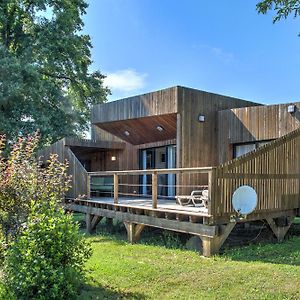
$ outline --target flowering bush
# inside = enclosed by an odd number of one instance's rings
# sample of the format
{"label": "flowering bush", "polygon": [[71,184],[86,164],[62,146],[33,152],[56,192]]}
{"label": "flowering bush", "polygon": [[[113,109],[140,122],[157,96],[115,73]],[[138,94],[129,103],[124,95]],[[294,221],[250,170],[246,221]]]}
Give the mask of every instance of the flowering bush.
{"label": "flowering bush", "polygon": [[0,136],[0,227],[7,243],[16,236],[23,222],[25,222],[28,215],[34,207],[36,208],[43,203],[47,203],[50,197],[58,202],[61,201],[64,194],[70,187],[70,179],[66,172],[68,165],[59,161],[57,155],[52,155],[46,168],[42,168],[40,163],[36,158],[36,151],[39,139],[37,135],[20,138],[12,147],[9,155],[5,158],[4,151],[6,148],[5,136]]}
{"label": "flowering bush", "polygon": [[0,138],[0,256],[4,256],[4,274],[6,286],[9,293],[13,293],[17,299],[70,299],[75,297],[79,283],[84,273],[83,265],[91,253],[90,247],[85,240],[78,232],[78,224],[74,222],[71,214],[66,214],[61,205],[61,201],[70,184],[70,179],[67,173],[67,163],[61,163],[56,155],[51,156],[46,167],[42,168],[40,162],[36,159],[35,154],[38,143],[38,135],[21,139],[12,148],[9,155],[5,156],[4,151],[6,144],[4,136]]}

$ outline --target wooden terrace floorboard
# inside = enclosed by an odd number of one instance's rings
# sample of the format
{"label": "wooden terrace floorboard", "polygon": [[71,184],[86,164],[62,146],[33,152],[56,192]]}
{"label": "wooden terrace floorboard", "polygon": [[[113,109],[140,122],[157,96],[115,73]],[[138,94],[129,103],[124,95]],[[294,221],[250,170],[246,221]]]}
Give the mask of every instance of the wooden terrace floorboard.
{"label": "wooden terrace floorboard", "polygon": [[[143,209],[148,209],[152,210],[152,200],[149,198],[126,198],[120,197],[118,200],[118,204],[114,204],[114,199],[111,197],[93,197],[89,200],[84,200],[91,203],[111,204],[111,205]],[[208,209],[204,207],[189,205],[184,206],[177,204],[175,200],[169,199],[158,199],[157,211],[169,211],[174,213],[195,214],[203,216],[208,216]]]}

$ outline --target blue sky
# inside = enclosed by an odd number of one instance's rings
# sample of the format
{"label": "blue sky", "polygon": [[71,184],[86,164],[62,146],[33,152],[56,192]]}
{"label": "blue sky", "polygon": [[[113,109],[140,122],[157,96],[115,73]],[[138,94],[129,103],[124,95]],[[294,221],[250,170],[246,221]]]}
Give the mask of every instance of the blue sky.
{"label": "blue sky", "polygon": [[193,0],[89,0],[89,7],[85,18],[85,32],[91,36],[93,45],[92,55],[94,69],[98,69],[108,76],[106,84],[110,86],[113,93],[110,100],[147,92],[176,85],[180,85],[265,103],[274,103],[300,101],[300,37],[297,36],[300,31],[300,19],[290,19],[273,24],[272,20],[273,14],[258,15],[256,11],[257,0],[217,0],[213,1]]}

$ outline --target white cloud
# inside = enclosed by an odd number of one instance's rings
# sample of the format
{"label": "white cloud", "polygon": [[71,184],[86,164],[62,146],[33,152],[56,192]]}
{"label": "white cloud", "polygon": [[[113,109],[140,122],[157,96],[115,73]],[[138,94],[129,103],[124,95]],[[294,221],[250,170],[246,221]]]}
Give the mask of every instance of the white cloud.
{"label": "white cloud", "polygon": [[222,61],[226,63],[229,63],[233,61],[234,59],[234,55],[231,53],[223,51],[221,48],[213,47],[212,50],[213,54]]}
{"label": "white cloud", "polygon": [[195,49],[200,49],[202,52],[203,50],[216,58],[223,63],[228,64],[230,64],[236,62],[236,59],[233,53],[229,52],[226,51],[218,47],[216,47],[206,44],[197,44],[193,45],[194,50]]}
{"label": "white cloud", "polygon": [[136,91],[145,87],[147,74],[143,74],[139,73],[133,69],[126,69],[122,70],[119,70],[115,72],[111,73],[109,73],[105,76],[107,76],[104,80],[104,84],[107,86],[114,92],[114,91],[124,93],[132,92]]}

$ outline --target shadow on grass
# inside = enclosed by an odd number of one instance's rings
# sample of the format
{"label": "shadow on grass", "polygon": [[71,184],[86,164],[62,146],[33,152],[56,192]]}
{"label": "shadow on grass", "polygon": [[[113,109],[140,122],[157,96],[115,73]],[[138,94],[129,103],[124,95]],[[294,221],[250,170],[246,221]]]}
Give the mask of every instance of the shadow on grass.
{"label": "shadow on grass", "polygon": [[126,292],[118,291],[105,287],[99,286],[99,287],[86,284],[85,284],[82,289],[80,295],[78,296],[78,300],[84,300],[93,299],[93,300],[97,299],[101,300],[105,299],[109,300],[116,299],[131,299],[142,300],[147,298],[142,294],[138,293]]}
{"label": "shadow on grass", "polygon": [[123,237],[116,235],[104,233],[98,233],[98,235],[87,235],[87,237],[90,237],[93,243],[113,243],[119,245],[126,245],[128,242]]}
{"label": "shadow on grass", "polygon": [[[266,225],[262,232],[258,229],[247,236],[247,230],[237,231],[235,236],[230,235],[225,245],[225,249],[222,256],[231,260],[249,262],[259,262],[300,266],[300,218],[297,218],[291,228],[287,236],[283,243],[277,243],[275,238],[269,227]],[[187,250],[185,246],[186,241],[185,239],[187,235],[184,235],[173,232],[152,228],[146,228],[143,232],[140,243],[145,245],[162,246],[171,249],[176,249]],[[89,236],[93,239],[93,243],[99,243],[112,242],[119,245],[127,245],[126,231],[122,223],[118,222],[114,222],[113,226],[109,225],[102,221],[97,227],[96,232]],[[258,240],[257,236],[261,237]]]}
{"label": "shadow on grass", "polygon": [[245,246],[241,248],[236,248],[225,251],[223,256],[235,261],[254,262],[260,262],[276,264],[282,264],[287,265],[300,266],[300,237],[289,237],[281,243],[270,243],[254,245]]}

